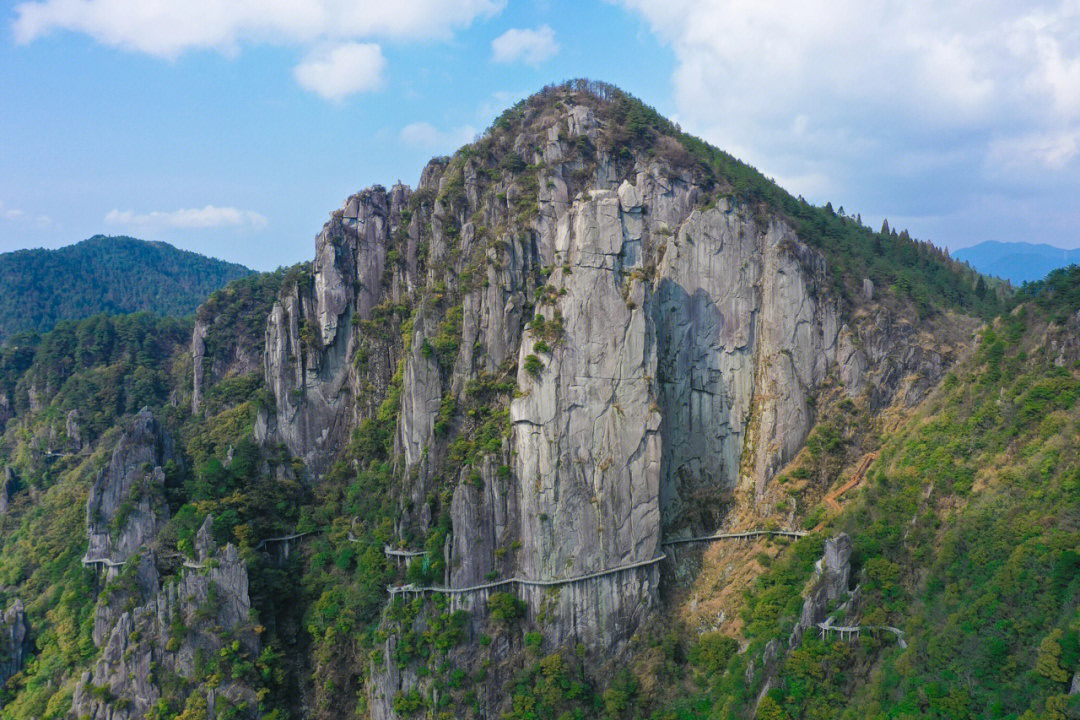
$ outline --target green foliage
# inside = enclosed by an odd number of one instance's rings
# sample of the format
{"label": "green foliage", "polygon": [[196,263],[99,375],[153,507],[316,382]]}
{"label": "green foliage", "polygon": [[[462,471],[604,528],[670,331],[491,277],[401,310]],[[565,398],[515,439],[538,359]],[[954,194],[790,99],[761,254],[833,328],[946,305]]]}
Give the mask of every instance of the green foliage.
{"label": "green foliage", "polygon": [[143,311],[179,317],[190,315],[211,292],[251,273],[247,268],[178,249],[161,242],[148,242],[126,237],[96,236],[77,244],[56,250],[33,249],[0,254],[0,342],[22,331],[48,332],[59,320],[76,320],[102,313],[129,313]]}
{"label": "green foliage", "polygon": [[1014,305],[1033,300],[1034,305],[1049,316],[1053,321],[1062,324],[1070,317],[1080,311],[1080,266],[1075,265],[1055,270],[1042,280],[1032,283],[1026,283],[1016,295],[1014,299]]}
{"label": "green foliage", "polygon": [[525,603],[511,593],[503,592],[493,592],[488,599],[488,608],[490,616],[493,620],[504,623],[510,623],[524,617],[526,609]]}
{"label": "green foliage", "polygon": [[[568,661],[562,654],[552,654],[543,658],[517,675],[512,686],[512,709],[503,715],[503,720],[532,720],[536,718],[547,718],[563,720],[580,720],[599,716],[599,701],[586,681],[581,664]],[[622,695],[612,696],[612,705],[619,705],[623,699]]]}
{"label": "green foliage", "polygon": [[[791,718],[912,718],[1017,717],[1056,706],[1066,681],[1080,668],[1080,535],[1069,519],[1080,513],[1080,414],[1077,369],[1056,365],[1046,323],[1060,316],[1056,302],[1072,303],[1072,290],[1058,283],[1055,290],[1028,288],[1031,297],[1049,299],[1044,307],[1033,301],[1002,317],[984,332],[977,353],[944,382],[930,406],[888,440],[870,478],[865,504],[853,506],[840,522],[852,539],[862,584],[858,603],[864,624],[902,626],[909,648],[904,652],[887,637],[864,637],[859,644],[824,643],[811,636],[784,664],[773,697],[780,711]],[[872,663],[876,669],[853,686],[851,676]]]}
{"label": "green foliage", "polygon": [[524,369],[532,376],[538,378],[542,372],[544,365],[543,361],[536,355],[531,353],[526,356],[524,363]]}
{"label": "green foliage", "polygon": [[171,364],[175,355],[185,351],[190,342],[191,326],[189,321],[153,317],[145,312],[123,316],[101,315],[79,321],[60,321],[51,332],[41,335],[24,335],[17,338],[0,353],[0,392],[7,393],[18,415],[28,415],[32,405],[45,406],[57,415],[78,409],[84,440],[92,440],[126,414],[136,412],[143,407],[161,405],[174,382]]}
{"label": "green foliage", "polygon": [[690,663],[700,669],[708,675],[724,672],[732,656],[738,651],[738,642],[733,638],[718,632],[708,632],[700,635],[690,650],[688,656]]}

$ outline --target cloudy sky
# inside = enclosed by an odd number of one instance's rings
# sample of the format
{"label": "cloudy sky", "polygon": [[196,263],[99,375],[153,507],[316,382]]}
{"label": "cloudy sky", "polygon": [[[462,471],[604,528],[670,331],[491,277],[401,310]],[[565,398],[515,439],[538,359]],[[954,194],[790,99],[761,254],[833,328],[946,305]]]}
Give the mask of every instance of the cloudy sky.
{"label": "cloudy sky", "polygon": [[1005,2],[676,0],[550,0],[531,3],[496,0],[33,0],[3,4],[0,50],[0,250],[62,246],[101,232],[157,239],[266,270],[308,258],[320,224],[346,195],[372,183],[415,182],[425,161],[472,139],[505,107],[548,83],[583,76],[615,83],[814,202],[831,202],[875,225],[888,216],[890,224],[954,249],[985,240],[1024,240],[1080,248],[1080,0]]}

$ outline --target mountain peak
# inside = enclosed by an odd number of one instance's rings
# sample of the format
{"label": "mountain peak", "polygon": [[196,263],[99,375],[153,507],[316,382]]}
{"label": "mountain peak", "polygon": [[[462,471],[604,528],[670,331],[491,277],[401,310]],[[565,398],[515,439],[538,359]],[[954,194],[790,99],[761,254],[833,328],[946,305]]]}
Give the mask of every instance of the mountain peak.
{"label": "mountain peak", "polygon": [[248,268],[176,248],[168,243],[146,241],[124,236],[96,235],[78,243],[53,250],[38,248],[0,254],[0,341],[25,330],[44,331],[63,319],[81,319],[101,312],[124,313],[143,311],[179,316],[188,315],[213,291],[252,272]]}

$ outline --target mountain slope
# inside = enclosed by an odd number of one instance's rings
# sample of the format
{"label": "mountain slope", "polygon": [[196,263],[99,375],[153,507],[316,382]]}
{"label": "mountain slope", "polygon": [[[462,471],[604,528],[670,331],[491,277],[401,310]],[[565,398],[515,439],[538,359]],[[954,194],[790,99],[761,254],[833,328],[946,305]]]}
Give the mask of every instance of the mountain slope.
{"label": "mountain slope", "polygon": [[55,250],[33,249],[0,254],[0,342],[21,331],[45,331],[61,319],[80,319],[103,312],[118,313],[145,311],[174,316],[189,315],[213,291],[236,279],[252,273],[247,268],[178,249],[161,242],[148,242],[126,237],[96,236],[80,243]]}
{"label": "mountain slope", "polygon": [[[981,488],[945,461],[965,445],[948,442],[917,472],[901,467],[907,442],[922,454],[931,440],[915,436],[956,372],[973,372],[973,334],[1012,303],[1007,290],[905,233],[873,232],[848,215],[795,199],[753,169],[689,136],[616,87],[577,81],[548,88],[505,112],[480,140],[426,166],[417,186],[372,187],[348,197],[317,234],[312,263],[234,282],[201,305],[193,325],[141,315],[63,323],[53,332],[0,352],[0,465],[0,577],[5,608],[4,714],[12,718],[394,718],[589,718],[836,717],[845,710],[873,713],[865,692],[905,712],[906,688],[924,680],[885,637],[861,644],[817,642],[817,627],[861,582],[849,619],[898,626],[913,649],[925,646],[913,597],[930,572],[948,578],[925,539]],[[918,472],[930,475],[944,511],[919,514],[907,540]],[[880,497],[864,505],[847,476],[871,463],[870,482]],[[1017,375],[1005,361],[982,395],[978,428],[988,427],[993,384]],[[1009,390],[1025,400],[1046,395],[1041,376]],[[1055,307],[1068,284],[1024,301]],[[694,540],[717,531],[759,531],[746,539]],[[1018,633],[1016,658],[1029,656],[1036,632]],[[1006,708],[1035,707],[1043,696],[1030,694]],[[1056,594],[1050,604],[1066,615],[1072,606]],[[876,679],[894,663],[903,678]],[[1046,310],[1058,323],[1070,312]]]}
{"label": "mountain slope", "polygon": [[1080,249],[1066,249],[1044,244],[1017,242],[1008,243],[992,241],[988,241],[955,251],[952,255],[956,260],[968,263],[979,272],[1009,280],[1017,285],[1042,279],[1052,270],[1074,264],[1080,263]]}

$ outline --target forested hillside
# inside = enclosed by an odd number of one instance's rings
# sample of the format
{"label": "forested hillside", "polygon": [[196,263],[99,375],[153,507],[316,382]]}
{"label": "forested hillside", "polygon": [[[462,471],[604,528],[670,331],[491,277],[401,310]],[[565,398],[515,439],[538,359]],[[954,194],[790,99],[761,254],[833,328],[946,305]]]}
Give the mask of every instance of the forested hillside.
{"label": "forested hillside", "polygon": [[[1080,267],[1074,265],[1024,289],[1013,308],[980,332],[972,357],[952,370],[915,415],[882,439],[882,451],[846,511],[823,530],[846,532],[853,542],[851,592],[830,607],[836,626],[897,626],[905,631],[906,649],[889,633],[865,633],[855,642],[809,632],[779,665],[771,688],[758,705],[757,718],[915,719],[1009,718],[1066,720],[1080,713],[1080,454]],[[802,611],[801,582],[791,583],[793,567],[806,573],[815,556],[810,536],[783,554],[781,564],[765,572],[748,595],[744,612],[752,648],[775,638],[786,642]],[[661,717],[710,718],[734,700],[748,702],[743,655],[735,655],[717,675],[696,673],[700,684],[692,699],[673,699],[674,709]],[[690,645],[690,659],[708,650]]]}
{"label": "forested hillside", "polygon": [[45,331],[62,319],[81,319],[100,313],[127,313],[143,311],[177,317],[188,315],[213,291],[252,272],[245,267],[181,250],[161,242],[149,242],[127,237],[96,236],[80,243],[55,250],[33,249],[0,254],[0,343],[20,331]]}

